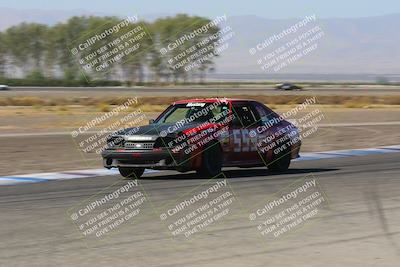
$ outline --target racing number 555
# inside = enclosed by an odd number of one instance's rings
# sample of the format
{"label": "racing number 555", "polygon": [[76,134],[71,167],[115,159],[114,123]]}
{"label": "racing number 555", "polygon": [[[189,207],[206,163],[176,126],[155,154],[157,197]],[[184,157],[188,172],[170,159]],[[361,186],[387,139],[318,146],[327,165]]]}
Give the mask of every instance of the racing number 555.
{"label": "racing number 555", "polygon": [[[286,155],[291,153],[290,149],[283,144],[284,149],[275,154],[273,149],[276,149],[276,142],[279,137],[278,133],[285,132],[280,129],[284,129],[288,123],[280,118],[279,115],[260,103],[253,101],[246,101],[242,102],[236,102],[232,104],[232,110],[236,118],[232,121],[231,130],[231,140],[232,146],[231,161],[236,162],[241,162],[245,161],[250,165],[257,165],[261,160],[271,169],[275,171],[283,170],[288,168],[290,163],[291,155]],[[282,133],[284,135],[287,133]],[[279,163],[283,164],[277,165]]]}
{"label": "racing number 555", "polygon": [[259,161],[259,156],[257,152],[257,135],[251,135],[250,133],[255,131],[260,122],[260,118],[253,106],[252,107],[251,102],[236,102],[232,104],[232,111],[234,115],[234,119],[232,121],[230,129],[231,133],[231,139],[233,151],[231,154],[231,161],[235,162],[235,161],[239,162],[245,160],[249,162],[249,163],[253,161],[255,162]]}

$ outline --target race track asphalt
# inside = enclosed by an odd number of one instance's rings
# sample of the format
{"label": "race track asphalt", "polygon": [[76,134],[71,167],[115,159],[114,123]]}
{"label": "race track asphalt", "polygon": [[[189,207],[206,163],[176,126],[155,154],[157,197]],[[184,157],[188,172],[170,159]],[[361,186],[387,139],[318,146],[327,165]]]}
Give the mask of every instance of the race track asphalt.
{"label": "race track asphalt", "polygon": [[[129,182],[118,176],[110,176],[0,187],[0,266],[194,266],[377,266],[398,266],[400,255],[400,153],[294,162],[289,171],[283,174],[272,174],[264,168],[244,169],[229,169],[222,171],[238,202],[231,209],[235,216],[229,216],[188,238],[173,237],[159,217],[169,203],[177,203],[178,196],[190,196],[203,183],[211,184],[224,179],[218,178],[211,180],[197,178],[192,174],[178,174],[174,172],[147,173],[138,183],[146,196],[146,205],[136,219],[118,227],[112,233],[101,238],[84,238],[70,218],[70,211],[85,206],[81,203],[91,197],[95,199],[112,192]],[[304,227],[294,228],[283,238],[266,238],[261,236],[249,218],[249,214],[265,200],[284,188],[300,181],[306,177],[315,179],[329,204],[322,207],[319,215],[304,222]]]}

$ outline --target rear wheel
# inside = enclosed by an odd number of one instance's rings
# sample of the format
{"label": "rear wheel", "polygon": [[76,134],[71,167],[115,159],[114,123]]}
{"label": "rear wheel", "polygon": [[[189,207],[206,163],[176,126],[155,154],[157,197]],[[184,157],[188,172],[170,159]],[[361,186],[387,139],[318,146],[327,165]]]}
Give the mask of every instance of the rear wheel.
{"label": "rear wheel", "polygon": [[199,176],[211,178],[216,176],[221,173],[222,165],[222,151],[219,145],[220,144],[214,144],[204,149],[202,156],[202,164],[201,168],[196,172]]}
{"label": "rear wheel", "polygon": [[268,169],[274,172],[282,172],[287,171],[290,165],[291,161],[291,154],[290,150],[286,150],[277,155],[273,162],[268,165]]}
{"label": "rear wheel", "polygon": [[143,174],[145,169],[143,168],[135,168],[123,167],[119,167],[119,171],[122,176],[128,178],[133,179],[140,178]]}

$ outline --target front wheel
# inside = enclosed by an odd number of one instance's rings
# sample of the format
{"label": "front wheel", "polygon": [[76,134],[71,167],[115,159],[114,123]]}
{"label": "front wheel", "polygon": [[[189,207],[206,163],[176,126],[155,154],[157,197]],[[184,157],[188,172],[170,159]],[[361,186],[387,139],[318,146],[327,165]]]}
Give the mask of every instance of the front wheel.
{"label": "front wheel", "polygon": [[205,148],[202,154],[202,164],[201,169],[197,170],[197,174],[202,177],[205,177],[212,178],[216,176],[221,173],[222,167],[222,157],[223,157],[221,148],[220,148],[219,144],[214,144],[210,146],[206,148]]}
{"label": "front wheel", "polygon": [[119,167],[119,171],[122,176],[128,178],[132,179],[136,179],[140,178],[143,174],[145,169],[143,168],[135,168],[123,167]]}
{"label": "front wheel", "polygon": [[268,169],[272,171],[273,172],[282,172],[287,171],[290,165],[291,161],[291,154],[290,150],[288,151],[286,151],[277,155],[276,159],[274,159],[274,161],[268,165]]}

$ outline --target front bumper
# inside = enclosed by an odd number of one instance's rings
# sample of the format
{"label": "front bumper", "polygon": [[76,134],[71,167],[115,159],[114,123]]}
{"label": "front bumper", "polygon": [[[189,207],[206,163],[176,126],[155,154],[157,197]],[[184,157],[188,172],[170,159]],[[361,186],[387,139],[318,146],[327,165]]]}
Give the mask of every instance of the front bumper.
{"label": "front bumper", "polygon": [[106,150],[102,152],[103,162],[104,167],[110,169],[110,168],[127,167],[147,168],[156,169],[175,169],[179,166],[180,154],[173,154],[170,150],[166,149],[152,150],[126,150],[120,149],[118,150]]}

